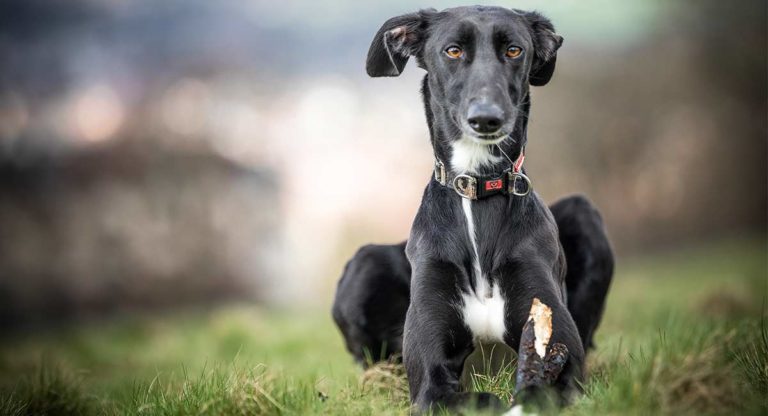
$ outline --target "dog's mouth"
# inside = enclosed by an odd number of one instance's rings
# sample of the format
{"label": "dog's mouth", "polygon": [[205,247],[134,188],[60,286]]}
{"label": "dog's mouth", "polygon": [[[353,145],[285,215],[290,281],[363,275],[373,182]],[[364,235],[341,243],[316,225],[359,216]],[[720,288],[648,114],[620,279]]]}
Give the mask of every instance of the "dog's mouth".
{"label": "dog's mouth", "polygon": [[483,134],[485,135],[478,134],[469,128],[463,128],[463,136],[478,144],[487,145],[495,145],[500,143],[508,137],[510,133],[505,131],[499,131],[492,134]]}

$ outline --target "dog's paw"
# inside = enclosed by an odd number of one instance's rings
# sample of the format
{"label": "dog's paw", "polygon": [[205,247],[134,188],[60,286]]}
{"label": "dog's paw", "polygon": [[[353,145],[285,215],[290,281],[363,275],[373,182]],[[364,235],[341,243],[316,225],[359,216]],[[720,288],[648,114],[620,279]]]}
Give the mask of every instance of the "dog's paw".
{"label": "dog's paw", "polygon": [[535,416],[539,415],[537,413],[527,412],[524,409],[522,405],[514,405],[510,410],[503,414],[503,416]]}

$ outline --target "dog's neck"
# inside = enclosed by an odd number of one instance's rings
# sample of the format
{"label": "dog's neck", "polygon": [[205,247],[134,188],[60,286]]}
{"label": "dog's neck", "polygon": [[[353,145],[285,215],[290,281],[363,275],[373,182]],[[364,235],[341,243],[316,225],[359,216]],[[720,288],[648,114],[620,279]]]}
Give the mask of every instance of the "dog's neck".
{"label": "dog's neck", "polygon": [[422,93],[432,146],[436,158],[445,164],[446,169],[454,174],[467,173],[481,175],[490,175],[500,173],[510,168],[513,162],[523,150],[527,141],[527,126],[530,101],[527,94],[520,107],[520,111],[513,131],[508,138],[496,145],[485,145],[474,142],[469,137],[464,137],[454,121],[452,120],[447,108],[436,103],[429,89],[428,76],[425,76],[422,86]]}

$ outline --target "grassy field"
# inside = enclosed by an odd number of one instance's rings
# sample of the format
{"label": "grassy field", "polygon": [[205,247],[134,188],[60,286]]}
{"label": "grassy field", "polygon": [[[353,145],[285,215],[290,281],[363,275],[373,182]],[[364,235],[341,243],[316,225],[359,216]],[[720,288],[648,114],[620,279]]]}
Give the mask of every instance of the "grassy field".
{"label": "grassy field", "polygon": [[[326,309],[303,313],[268,311],[250,306],[229,306],[210,311],[187,312],[152,318],[121,318],[24,335],[6,336],[0,347],[0,414],[146,414],[150,415],[223,414],[258,414],[397,415],[408,414],[407,385],[399,367],[381,365],[365,373],[352,364]],[[632,259],[621,259],[602,326],[596,336],[597,349],[591,353],[584,395],[562,413],[569,414],[765,414],[768,410],[768,324],[764,321],[766,306],[766,241],[732,242]],[[510,370],[499,375],[477,374],[471,385],[505,394],[511,390]]]}

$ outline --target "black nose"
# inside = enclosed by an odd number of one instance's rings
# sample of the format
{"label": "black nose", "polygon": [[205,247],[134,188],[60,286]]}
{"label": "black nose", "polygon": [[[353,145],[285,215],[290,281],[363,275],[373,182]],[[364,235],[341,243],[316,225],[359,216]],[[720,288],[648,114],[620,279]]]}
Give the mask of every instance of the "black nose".
{"label": "black nose", "polygon": [[500,107],[492,104],[475,104],[470,106],[467,120],[471,128],[478,133],[485,134],[495,133],[497,131],[501,128],[503,116],[503,112]]}

